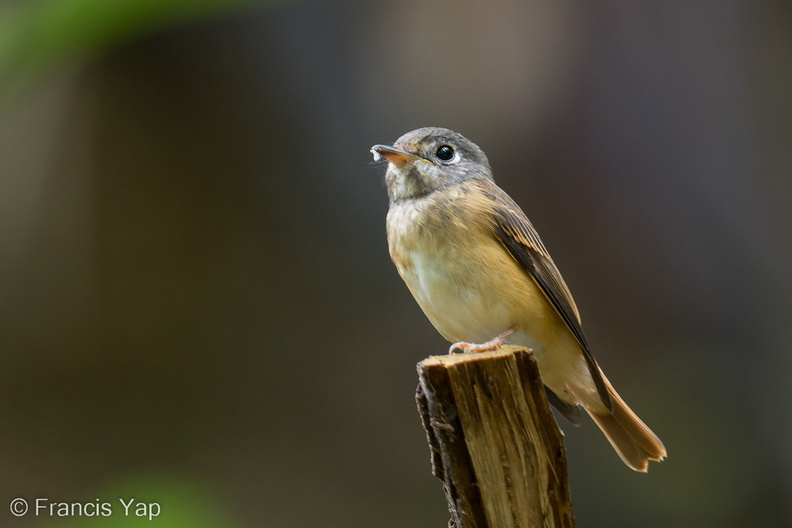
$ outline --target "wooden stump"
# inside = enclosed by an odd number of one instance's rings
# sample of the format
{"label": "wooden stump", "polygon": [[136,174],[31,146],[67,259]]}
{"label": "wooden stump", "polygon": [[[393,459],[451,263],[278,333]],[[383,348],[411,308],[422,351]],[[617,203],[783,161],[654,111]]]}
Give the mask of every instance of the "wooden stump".
{"label": "wooden stump", "polygon": [[570,499],[563,437],[549,408],[545,392],[533,355],[525,347],[505,346],[490,352],[431,357],[418,364],[419,382],[416,399],[431,450],[433,474],[443,481],[451,517],[449,525],[455,528],[573,528],[574,524]]}

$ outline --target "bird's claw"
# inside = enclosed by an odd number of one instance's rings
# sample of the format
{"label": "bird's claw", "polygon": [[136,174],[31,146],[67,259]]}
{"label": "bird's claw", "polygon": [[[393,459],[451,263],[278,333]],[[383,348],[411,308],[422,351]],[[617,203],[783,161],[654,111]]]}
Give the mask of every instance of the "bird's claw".
{"label": "bird's claw", "polygon": [[515,328],[511,328],[493,339],[484,343],[479,344],[461,341],[451,345],[449,349],[449,354],[462,353],[477,353],[489,351],[497,348],[503,345],[508,336],[515,332]]}

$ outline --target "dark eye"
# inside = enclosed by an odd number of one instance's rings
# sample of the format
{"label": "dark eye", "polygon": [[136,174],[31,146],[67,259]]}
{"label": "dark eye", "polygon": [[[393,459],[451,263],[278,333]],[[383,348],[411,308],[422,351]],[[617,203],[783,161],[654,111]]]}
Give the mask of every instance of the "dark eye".
{"label": "dark eye", "polygon": [[455,153],[453,148],[447,145],[441,145],[437,150],[435,154],[438,159],[442,161],[449,161],[453,159]]}

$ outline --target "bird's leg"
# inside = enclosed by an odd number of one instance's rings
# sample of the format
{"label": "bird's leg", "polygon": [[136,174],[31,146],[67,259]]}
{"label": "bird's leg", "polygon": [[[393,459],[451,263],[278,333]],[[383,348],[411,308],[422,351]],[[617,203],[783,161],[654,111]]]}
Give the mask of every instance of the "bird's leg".
{"label": "bird's leg", "polygon": [[457,353],[456,351],[463,353],[475,353],[488,351],[499,347],[504,344],[506,338],[515,332],[516,330],[512,327],[494,338],[484,343],[479,344],[466,342],[459,342],[452,344],[449,350],[449,354]]}

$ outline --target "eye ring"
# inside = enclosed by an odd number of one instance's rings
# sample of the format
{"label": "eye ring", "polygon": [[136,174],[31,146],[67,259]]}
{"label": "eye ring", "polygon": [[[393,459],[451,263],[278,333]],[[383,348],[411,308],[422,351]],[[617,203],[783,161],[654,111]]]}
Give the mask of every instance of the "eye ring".
{"label": "eye ring", "polygon": [[444,144],[439,146],[435,152],[437,159],[443,162],[450,162],[459,157],[454,148],[446,144]]}

